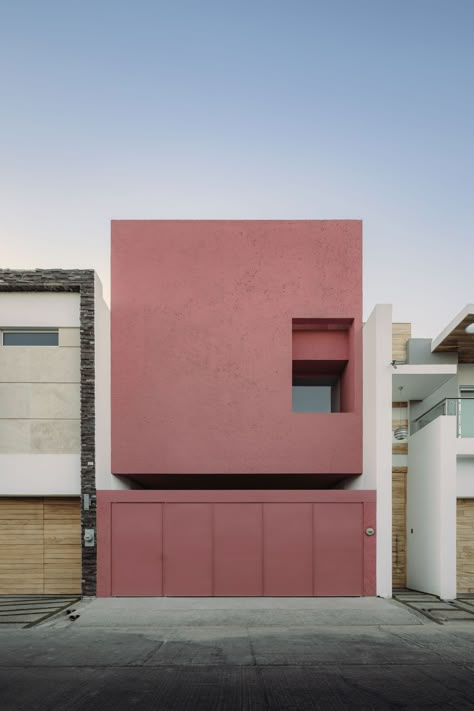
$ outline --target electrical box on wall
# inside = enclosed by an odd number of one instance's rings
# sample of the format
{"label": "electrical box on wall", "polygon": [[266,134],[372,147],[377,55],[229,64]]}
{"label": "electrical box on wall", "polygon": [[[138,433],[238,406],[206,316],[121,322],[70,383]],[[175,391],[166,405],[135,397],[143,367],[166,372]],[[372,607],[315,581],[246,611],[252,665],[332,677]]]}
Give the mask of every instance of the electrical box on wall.
{"label": "electrical box on wall", "polygon": [[95,529],[84,529],[84,546],[87,547],[94,547],[95,545]]}

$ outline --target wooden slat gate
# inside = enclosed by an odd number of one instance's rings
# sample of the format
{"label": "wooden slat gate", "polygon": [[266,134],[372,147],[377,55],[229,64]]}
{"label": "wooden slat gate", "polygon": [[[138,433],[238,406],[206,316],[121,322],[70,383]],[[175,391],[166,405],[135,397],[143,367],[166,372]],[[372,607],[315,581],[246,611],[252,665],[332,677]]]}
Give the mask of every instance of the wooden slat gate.
{"label": "wooden slat gate", "polygon": [[394,467],[392,471],[392,584],[394,588],[402,588],[406,586],[406,483],[407,471],[406,467]]}
{"label": "wooden slat gate", "polygon": [[80,502],[78,498],[36,498],[0,498],[0,594],[30,594],[81,593],[81,561]]}
{"label": "wooden slat gate", "polygon": [[474,499],[457,499],[457,592],[462,594],[469,593],[474,593]]}

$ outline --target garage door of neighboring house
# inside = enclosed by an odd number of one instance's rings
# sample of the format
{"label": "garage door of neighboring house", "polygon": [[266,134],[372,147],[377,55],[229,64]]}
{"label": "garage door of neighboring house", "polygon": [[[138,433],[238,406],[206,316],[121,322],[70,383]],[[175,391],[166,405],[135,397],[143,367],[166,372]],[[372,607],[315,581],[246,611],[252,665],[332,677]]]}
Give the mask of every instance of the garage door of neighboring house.
{"label": "garage door of neighboring house", "polygon": [[474,593],[474,499],[457,499],[457,593]]}
{"label": "garage door of neighboring house", "polygon": [[[375,556],[375,541],[364,534],[367,517],[363,502],[258,502],[244,501],[146,502],[116,501],[111,503],[105,522],[103,517],[99,554],[102,595],[131,596],[356,596],[375,593],[368,590],[370,574],[364,575],[365,544],[373,546]],[[104,567],[110,564],[109,580],[104,582]]]}
{"label": "garage door of neighboring house", "polygon": [[393,467],[392,472],[392,584],[394,588],[404,588],[406,585],[406,491],[407,467]]}
{"label": "garage door of neighboring house", "polygon": [[32,594],[81,593],[81,583],[80,499],[42,498],[0,498],[0,594]]}

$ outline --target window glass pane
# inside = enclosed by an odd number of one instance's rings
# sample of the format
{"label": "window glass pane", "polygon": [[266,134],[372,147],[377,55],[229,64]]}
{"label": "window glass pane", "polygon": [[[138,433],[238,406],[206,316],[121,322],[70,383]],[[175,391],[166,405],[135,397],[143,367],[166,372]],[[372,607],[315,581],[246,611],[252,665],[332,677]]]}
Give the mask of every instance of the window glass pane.
{"label": "window glass pane", "polygon": [[3,333],[3,346],[58,346],[58,332],[16,332],[12,331]]}
{"label": "window glass pane", "polygon": [[460,431],[461,437],[474,437],[474,389],[465,389],[460,392],[461,397],[459,413]]}
{"label": "window glass pane", "polygon": [[331,386],[292,386],[292,408],[293,412],[310,412],[331,413]]}

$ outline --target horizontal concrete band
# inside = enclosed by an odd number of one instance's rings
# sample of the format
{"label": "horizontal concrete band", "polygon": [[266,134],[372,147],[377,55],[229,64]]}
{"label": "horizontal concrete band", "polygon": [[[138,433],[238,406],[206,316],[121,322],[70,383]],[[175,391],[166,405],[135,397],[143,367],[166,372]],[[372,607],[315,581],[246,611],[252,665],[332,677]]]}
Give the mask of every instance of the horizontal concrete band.
{"label": "horizontal concrete band", "polygon": [[370,490],[241,490],[213,490],[209,491],[191,490],[127,490],[115,491],[97,490],[97,497],[98,505],[116,502],[257,502],[362,502],[367,503],[376,501],[376,490]]}

